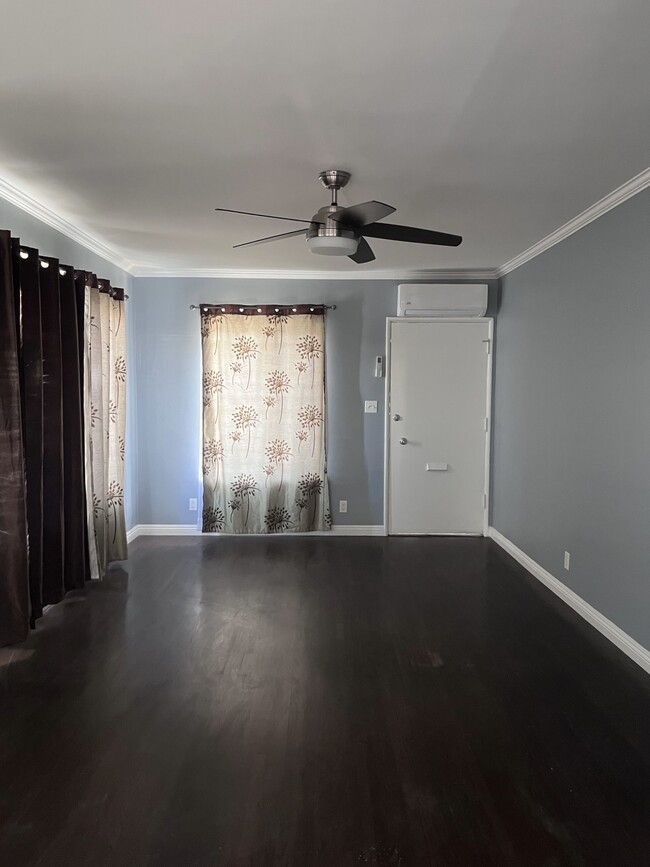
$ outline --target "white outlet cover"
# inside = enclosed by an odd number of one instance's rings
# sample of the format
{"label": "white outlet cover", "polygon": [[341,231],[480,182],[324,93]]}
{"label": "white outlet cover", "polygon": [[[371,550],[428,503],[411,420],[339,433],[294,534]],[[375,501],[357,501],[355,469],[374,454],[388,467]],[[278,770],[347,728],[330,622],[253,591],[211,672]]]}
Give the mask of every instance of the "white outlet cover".
{"label": "white outlet cover", "polygon": [[347,513],[347,500],[340,500],[339,503],[339,513]]}
{"label": "white outlet cover", "polygon": [[365,400],[365,413],[378,413],[378,401],[374,400]]}
{"label": "white outlet cover", "polygon": [[196,498],[190,498],[189,501],[189,510],[192,511],[197,511],[198,509],[198,502]]}

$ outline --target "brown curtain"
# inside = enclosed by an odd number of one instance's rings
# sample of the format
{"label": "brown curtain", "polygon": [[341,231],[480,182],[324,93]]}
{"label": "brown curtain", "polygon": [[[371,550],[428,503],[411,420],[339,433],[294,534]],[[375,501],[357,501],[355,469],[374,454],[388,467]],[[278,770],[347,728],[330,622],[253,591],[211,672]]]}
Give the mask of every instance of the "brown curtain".
{"label": "brown curtain", "polygon": [[23,397],[22,403],[25,423],[24,436],[27,489],[26,493],[27,519],[29,531],[29,590],[32,622],[42,615],[43,602],[42,598],[43,564],[42,544],[43,540],[43,371],[41,309],[38,251],[32,248],[21,248],[18,241],[14,240],[14,273],[19,294],[19,304],[21,312],[21,359],[24,372]]}
{"label": "brown curtain", "polygon": [[39,272],[42,314],[44,439],[43,448],[43,605],[58,603],[64,596],[64,554],[63,509],[64,480],[63,473],[63,407],[62,352],[58,260],[41,256]]}
{"label": "brown curtain", "polygon": [[84,451],[82,436],[82,399],[80,369],[81,360],[79,342],[74,269],[63,264],[59,269],[59,291],[61,322],[62,373],[63,465],[64,559],[64,589],[68,590],[82,587],[86,580],[84,539],[86,530],[85,509]]}
{"label": "brown curtain", "polygon": [[[40,255],[38,250],[24,246],[5,231],[0,231],[0,646],[25,640],[28,628],[42,615],[44,606],[60,601],[68,590],[81,587],[90,575],[86,506],[86,465],[83,410],[83,364],[89,324],[86,319],[87,287],[99,283],[95,275],[77,271],[57,259]],[[123,292],[102,281],[112,304],[123,301]],[[124,460],[124,436],[120,427],[120,458]]]}
{"label": "brown curtain", "polygon": [[8,232],[0,230],[0,644],[19,642],[26,637],[29,619],[27,539],[26,496],[22,422],[20,376],[20,347],[16,324],[20,322],[20,313],[16,311],[11,238]]}
{"label": "brown curtain", "polygon": [[83,547],[84,551],[83,566],[84,580],[89,580],[91,576],[90,571],[90,547],[88,525],[88,518],[87,497],[85,479],[85,454],[86,430],[84,406],[84,381],[85,327],[85,285],[92,282],[92,275],[80,270],[74,270],[74,281],[77,329],[77,342],[79,353],[79,370],[81,401],[81,438],[83,461],[82,471],[83,489],[82,493],[83,501]]}

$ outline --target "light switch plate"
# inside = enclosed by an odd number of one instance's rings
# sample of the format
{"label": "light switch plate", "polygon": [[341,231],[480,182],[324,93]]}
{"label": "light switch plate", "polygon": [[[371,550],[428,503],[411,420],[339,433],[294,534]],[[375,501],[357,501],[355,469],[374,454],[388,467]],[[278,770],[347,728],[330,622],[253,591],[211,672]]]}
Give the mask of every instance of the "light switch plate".
{"label": "light switch plate", "polygon": [[365,413],[378,413],[378,401],[374,400],[366,400],[365,403]]}

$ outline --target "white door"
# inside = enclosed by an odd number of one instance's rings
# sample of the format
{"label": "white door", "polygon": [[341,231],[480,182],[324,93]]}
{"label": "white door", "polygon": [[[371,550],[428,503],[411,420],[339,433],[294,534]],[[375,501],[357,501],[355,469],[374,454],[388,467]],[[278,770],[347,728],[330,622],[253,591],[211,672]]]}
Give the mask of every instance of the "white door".
{"label": "white door", "polygon": [[401,321],[389,323],[390,353],[387,456],[388,460],[387,493],[388,532],[392,534],[483,534],[487,504],[486,472],[489,402],[488,371],[491,331],[491,321]]}

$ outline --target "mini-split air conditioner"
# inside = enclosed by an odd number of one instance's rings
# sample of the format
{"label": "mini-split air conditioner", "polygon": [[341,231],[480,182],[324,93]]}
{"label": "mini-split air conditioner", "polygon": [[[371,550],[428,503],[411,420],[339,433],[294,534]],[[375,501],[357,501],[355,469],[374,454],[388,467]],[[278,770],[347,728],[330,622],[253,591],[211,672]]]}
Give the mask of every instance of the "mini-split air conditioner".
{"label": "mini-split air conditioner", "polygon": [[398,304],[397,315],[412,317],[482,317],[486,315],[488,299],[488,284],[398,284]]}

